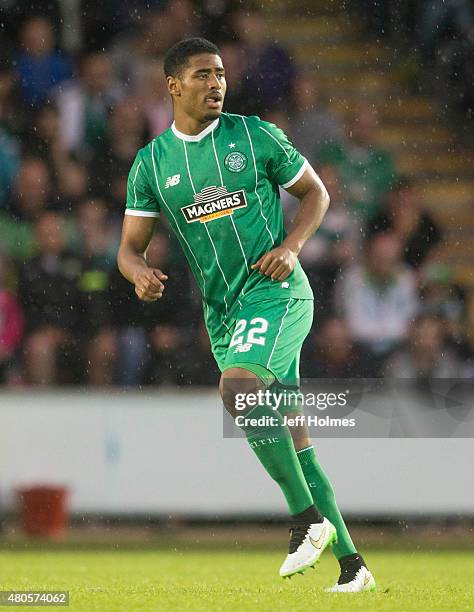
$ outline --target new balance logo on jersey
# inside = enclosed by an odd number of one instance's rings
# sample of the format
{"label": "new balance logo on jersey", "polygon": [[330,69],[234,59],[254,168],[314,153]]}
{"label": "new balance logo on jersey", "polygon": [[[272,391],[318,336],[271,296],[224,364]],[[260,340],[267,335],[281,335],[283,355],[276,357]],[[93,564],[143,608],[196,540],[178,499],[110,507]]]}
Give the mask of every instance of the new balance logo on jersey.
{"label": "new balance logo on jersey", "polygon": [[180,174],[177,174],[166,178],[165,189],[167,189],[176,185],[179,184],[180,180]]}
{"label": "new balance logo on jersey", "polygon": [[220,217],[232,214],[235,209],[246,207],[247,203],[244,190],[229,193],[225,187],[214,187],[204,188],[199,194],[194,195],[195,203],[186,206],[181,209],[187,222],[190,223],[197,221],[204,223]]}

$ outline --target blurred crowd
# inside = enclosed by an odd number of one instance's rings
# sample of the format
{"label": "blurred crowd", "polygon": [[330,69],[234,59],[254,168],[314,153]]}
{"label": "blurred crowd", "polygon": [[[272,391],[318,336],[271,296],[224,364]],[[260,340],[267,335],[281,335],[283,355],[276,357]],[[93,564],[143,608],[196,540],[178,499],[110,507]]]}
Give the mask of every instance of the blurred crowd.
{"label": "blurred crowd", "polygon": [[[225,111],[258,115],[279,125],[319,172],[331,196],[331,206],[323,224],[300,255],[315,292],[315,326],[303,350],[302,375],[306,377],[390,376],[420,378],[469,376],[472,372],[472,349],[465,336],[466,310],[463,290],[452,282],[450,270],[436,262],[442,231],[418,201],[414,183],[397,173],[391,155],[376,145],[377,111],[372,107],[355,107],[345,125],[328,111],[316,73],[299,70],[286,49],[268,36],[261,13],[237,8],[233,2],[200,2],[198,11],[190,0],[116,2],[48,2],[35,1],[23,12],[21,3],[3,3],[0,42],[8,57],[0,66],[0,383],[11,386],[78,384],[100,385],[213,384],[219,379],[203,323],[199,294],[176,241],[165,222],[160,222],[146,257],[170,276],[164,299],[152,304],[140,303],[131,286],[117,271],[115,260],[123,217],[128,172],[138,149],[169,126],[173,118],[162,69],[163,52],[178,39],[201,34],[219,43],[227,73],[228,90]],[[283,192],[283,206],[289,223],[296,210],[297,202]]]}

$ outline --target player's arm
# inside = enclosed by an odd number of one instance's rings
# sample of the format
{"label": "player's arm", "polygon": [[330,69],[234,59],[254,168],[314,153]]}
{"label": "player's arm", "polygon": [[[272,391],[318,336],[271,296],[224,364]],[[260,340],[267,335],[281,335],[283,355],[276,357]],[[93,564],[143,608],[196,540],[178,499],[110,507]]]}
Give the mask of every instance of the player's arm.
{"label": "player's arm", "polygon": [[299,253],[308,239],[319,227],[329,206],[329,195],[323,183],[312,167],[308,164],[305,171],[299,180],[286,190],[301,201],[291,229],[283,243],[262,256],[252,267],[275,280],[282,281],[288,277],[295,267]]}
{"label": "player's arm", "polygon": [[125,215],[123,224],[121,241],[117,257],[117,263],[120,271],[125,278],[135,285],[135,291],[139,298],[145,301],[154,301],[162,297],[165,287],[163,283],[169,278],[159,269],[149,267],[146,262],[146,251],[153,234],[156,218]]}

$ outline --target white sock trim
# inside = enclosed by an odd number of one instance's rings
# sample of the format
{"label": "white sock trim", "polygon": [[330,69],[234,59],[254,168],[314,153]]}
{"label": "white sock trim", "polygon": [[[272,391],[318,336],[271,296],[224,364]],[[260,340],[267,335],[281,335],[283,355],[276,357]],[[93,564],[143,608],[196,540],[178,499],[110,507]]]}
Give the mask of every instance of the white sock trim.
{"label": "white sock trim", "polygon": [[297,451],[296,450],[296,454],[298,454],[302,452],[310,449],[314,449],[314,446],[312,445],[309,446],[304,448]]}

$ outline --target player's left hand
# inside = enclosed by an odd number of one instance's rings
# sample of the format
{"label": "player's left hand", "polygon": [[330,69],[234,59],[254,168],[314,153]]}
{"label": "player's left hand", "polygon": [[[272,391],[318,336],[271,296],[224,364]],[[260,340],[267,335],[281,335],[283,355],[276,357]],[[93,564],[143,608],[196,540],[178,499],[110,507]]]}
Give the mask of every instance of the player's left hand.
{"label": "player's left hand", "polygon": [[281,281],[285,280],[293,270],[297,261],[297,254],[286,246],[280,246],[273,249],[259,258],[257,262],[250,267],[253,269],[258,269],[263,274],[273,279],[271,280]]}

